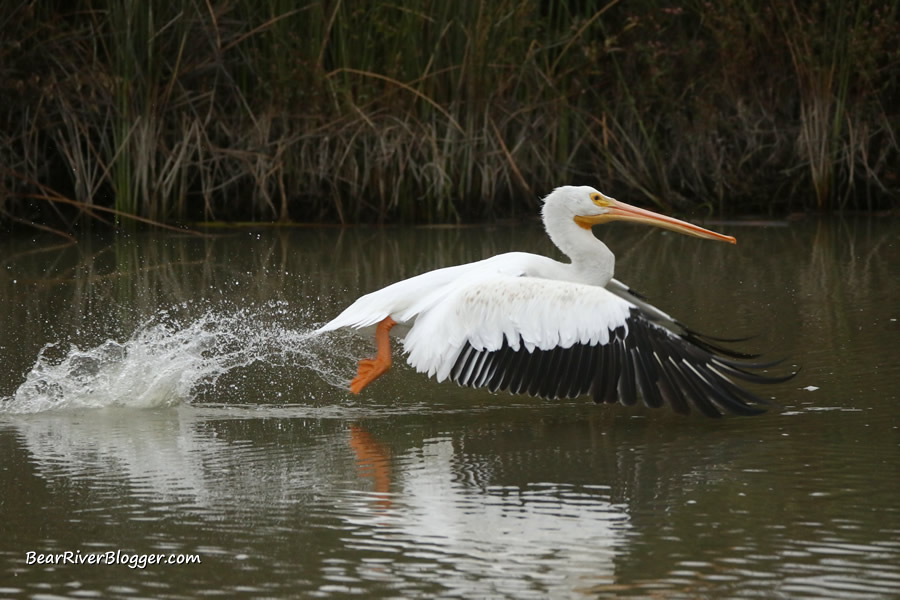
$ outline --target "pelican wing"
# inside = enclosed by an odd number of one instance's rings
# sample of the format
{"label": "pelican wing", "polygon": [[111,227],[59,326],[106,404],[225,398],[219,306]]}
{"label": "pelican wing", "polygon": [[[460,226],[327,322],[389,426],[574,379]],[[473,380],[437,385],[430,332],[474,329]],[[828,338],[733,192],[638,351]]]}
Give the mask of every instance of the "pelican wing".
{"label": "pelican wing", "polygon": [[473,263],[434,270],[395,283],[360,297],[335,318],[321,327],[319,331],[329,331],[344,327],[362,328],[374,325],[392,314],[407,310],[410,304],[438,289],[451,283],[478,263]]}
{"label": "pelican wing", "polygon": [[439,381],[449,378],[461,385],[528,394],[548,398],[573,397],[590,393],[596,402],[635,404],[640,396],[650,408],[668,404],[678,413],[688,413],[693,407],[708,416],[717,417],[724,411],[740,414],[758,414],[765,402],[737,385],[735,379],[757,383],[770,383],[787,379],[767,377],[747,370],[770,365],[741,361],[688,331],[674,332],[659,323],[676,323],[669,316],[641,300],[640,305],[600,287],[540,278],[494,276],[468,282],[448,293],[444,299],[419,315],[415,325],[404,341],[409,363],[419,371],[436,376]]}
{"label": "pelican wing", "polygon": [[453,286],[458,280],[492,276],[509,276],[516,277],[526,274],[528,266],[553,264],[552,259],[516,252],[499,255],[476,262],[433,270],[395,283],[360,297],[335,318],[321,327],[319,331],[329,331],[344,327],[362,328],[374,325],[389,316],[402,323],[413,320],[422,312],[426,312],[446,297],[448,286]]}

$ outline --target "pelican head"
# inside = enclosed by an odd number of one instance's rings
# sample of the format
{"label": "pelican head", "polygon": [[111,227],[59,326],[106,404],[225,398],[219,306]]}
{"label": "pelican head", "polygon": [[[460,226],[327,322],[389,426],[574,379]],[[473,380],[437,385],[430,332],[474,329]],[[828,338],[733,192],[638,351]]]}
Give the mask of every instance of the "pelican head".
{"label": "pelican head", "polygon": [[590,230],[592,226],[618,220],[634,222],[664,228],[684,234],[707,239],[737,243],[734,237],[711,231],[693,224],[624,203],[606,195],[589,186],[563,186],[556,189],[544,199],[543,215],[546,223],[561,216],[569,218],[582,229]]}

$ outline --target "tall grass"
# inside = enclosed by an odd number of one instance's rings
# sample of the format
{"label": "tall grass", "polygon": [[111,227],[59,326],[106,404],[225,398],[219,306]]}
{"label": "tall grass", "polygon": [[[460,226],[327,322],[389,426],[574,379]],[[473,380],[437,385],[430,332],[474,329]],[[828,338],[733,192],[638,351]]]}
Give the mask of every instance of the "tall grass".
{"label": "tall grass", "polygon": [[64,4],[0,0],[0,80],[5,98],[0,107],[0,220],[69,227],[86,218],[143,219],[171,223],[205,220],[277,220],[349,222],[455,222],[534,214],[538,196],[563,183],[591,183],[617,196],[676,211],[739,212],[896,208],[900,159],[898,85],[897,6],[884,1],[798,3],[688,0],[666,8],[648,0],[525,1],[405,2],[186,0],[166,3],[83,0]]}

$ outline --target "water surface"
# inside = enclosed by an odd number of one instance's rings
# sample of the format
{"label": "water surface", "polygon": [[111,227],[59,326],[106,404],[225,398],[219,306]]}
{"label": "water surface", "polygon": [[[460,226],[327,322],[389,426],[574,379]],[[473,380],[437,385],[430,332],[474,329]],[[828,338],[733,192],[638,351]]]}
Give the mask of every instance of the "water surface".
{"label": "water surface", "polygon": [[[448,229],[320,229],[241,231],[204,239],[167,233],[83,237],[76,246],[38,235],[0,239],[0,523],[0,597],[345,597],[810,597],[876,598],[900,595],[900,370],[896,358],[900,311],[900,229],[893,220],[807,221],[779,226],[717,225],[740,240],[736,247],[626,225],[597,228],[618,257],[617,276],[696,329],[719,336],[754,336],[744,347],[787,359],[783,369],[803,368],[791,382],[759,390],[784,407],[760,417],[713,420],[592,404],[587,398],[553,402],[435,384],[401,363],[357,398],[343,390],[357,358],[371,352],[371,340],[342,331],[322,338],[310,333],[360,294],[426,270],[517,249],[556,255],[538,226]],[[193,554],[202,562],[189,565],[28,565],[27,552],[115,552]]]}

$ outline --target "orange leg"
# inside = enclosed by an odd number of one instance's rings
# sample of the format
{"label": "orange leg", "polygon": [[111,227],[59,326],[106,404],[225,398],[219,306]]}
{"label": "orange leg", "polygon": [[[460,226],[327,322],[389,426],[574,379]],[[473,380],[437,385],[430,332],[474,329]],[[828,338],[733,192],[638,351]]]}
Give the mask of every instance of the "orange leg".
{"label": "orange leg", "polygon": [[390,369],[392,363],[389,338],[390,329],[397,323],[389,316],[377,325],[375,334],[377,349],[376,358],[359,360],[357,376],[351,381],[350,391],[355,394],[359,393],[369,384]]}

